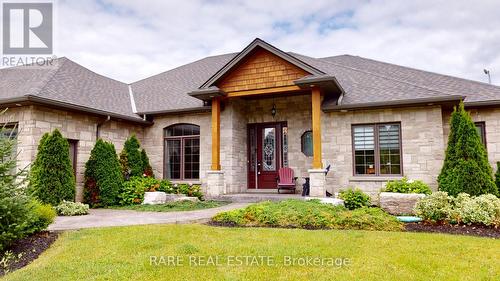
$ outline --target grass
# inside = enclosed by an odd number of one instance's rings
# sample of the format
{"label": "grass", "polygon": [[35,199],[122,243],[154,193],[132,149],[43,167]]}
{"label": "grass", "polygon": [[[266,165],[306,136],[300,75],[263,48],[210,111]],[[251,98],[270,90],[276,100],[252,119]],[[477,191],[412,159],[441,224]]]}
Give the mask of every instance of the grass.
{"label": "grass", "polygon": [[[463,236],[456,236],[441,234],[366,231],[284,229],[274,228],[230,228],[201,225],[150,225],[142,226],[90,229],[63,233],[55,244],[30,265],[5,277],[5,281],[25,280],[212,280],[404,280],[497,280],[500,275],[500,240]],[[349,263],[339,266],[320,265],[314,266],[284,266],[284,256],[302,257],[339,258]],[[226,263],[230,256],[270,256],[275,262],[275,266],[258,265],[250,266],[231,266]],[[151,256],[181,256],[184,265],[156,265],[150,262]],[[207,261],[209,256],[219,258],[222,265],[190,266],[189,257],[200,261],[199,257],[204,257]]]}
{"label": "grass", "polygon": [[113,209],[132,210],[138,211],[161,212],[186,211],[213,208],[222,206],[228,204],[228,202],[216,201],[202,201],[194,202],[186,200],[184,201],[180,201],[163,204],[153,205],[136,205],[116,206],[108,207]]}
{"label": "grass", "polygon": [[221,213],[215,216],[212,220],[215,224],[235,226],[249,226],[272,227],[296,228],[317,229],[347,229],[370,230],[398,231],[402,229],[402,223],[398,222],[395,217],[388,214],[378,208],[370,208],[366,207],[353,210],[348,210],[342,206],[335,206],[321,203],[317,200],[306,201],[291,199],[278,202],[264,202],[250,205],[246,208],[233,210]]}

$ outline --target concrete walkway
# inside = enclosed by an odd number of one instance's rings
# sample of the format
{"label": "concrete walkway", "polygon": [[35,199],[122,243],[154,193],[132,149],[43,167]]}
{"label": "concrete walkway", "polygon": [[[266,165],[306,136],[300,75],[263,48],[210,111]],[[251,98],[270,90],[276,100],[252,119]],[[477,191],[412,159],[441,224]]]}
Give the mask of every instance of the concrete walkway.
{"label": "concrete walkway", "polygon": [[170,212],[144,212],[129,210],[97,209],[91,209],[88,215],[68,217],[62,216],[57,217],[54,223],[49,226],[48,230],[67,230],[116,226],[140,225],[151,224],[176,224],[181,223],[208,222],[211,217],[220,212],[240,208],[246,207],[249,203],[232,203],[227,205],[215,208],[205,209],[192,211]]}

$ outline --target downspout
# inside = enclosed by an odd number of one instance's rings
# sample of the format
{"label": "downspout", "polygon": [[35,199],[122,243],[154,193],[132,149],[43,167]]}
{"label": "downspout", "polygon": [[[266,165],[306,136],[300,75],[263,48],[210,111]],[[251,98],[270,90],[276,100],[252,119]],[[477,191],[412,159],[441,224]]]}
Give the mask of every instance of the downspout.
{"label": "downspout", "polygon": [[104,121],[97,123],[96,128],[96,142],[100,137],[100,127],[106,123],[107,122],[111,120],[111,117],[108,115],[106,119]]}

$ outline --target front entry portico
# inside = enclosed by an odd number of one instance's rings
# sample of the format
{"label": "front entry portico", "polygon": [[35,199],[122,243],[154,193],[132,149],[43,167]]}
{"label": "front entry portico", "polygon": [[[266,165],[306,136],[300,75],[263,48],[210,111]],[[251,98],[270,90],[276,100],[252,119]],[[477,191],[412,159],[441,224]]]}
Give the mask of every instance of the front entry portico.
{"label": "front entry portico", "polygon": [[[324,166],[322,161],[321,104],[323,99],[338,97],[342,91],[338,86],[335,79],[288,54],[276,49],[262,41],[256,40],[246,48],[208,80],[196,91],[192,92],[191,96],[201,99],[211,106],[212,114],[212,147],[211,151],[212,157],[211,169],[208,173],[207,194],[227,193],[228,189],[223,177],[228,176],[234,186],[234,179],[244,177],[248,190],[265,189],[276,189],[278,172],[281,167],[294,167],[293,159],[287,159],[283,151],[287,149],[283,139],[283,132],[290,128],[297,128],[299,124],[290,122],[285,118],[272,123],[249,123],[246,143],[247,151],[246,167],[239,166],[234,163],[241,163],[243,154],[234,155],[235,145],[241,147],[242,136],[235,131],[246,117],[233,113],[228,113],[226,118],[233,121],[226,121],[229,125],[223,129],[230,130],[229,134],[224,134],[226,143],[235,142],[221,150],[221,111],[228,104],[235,100],[285,99],[299,95],[308,96],[309,111],[297,111],[301,105],[293,104],[284,110],[297,114],[309,114],[306,118],[310,120],[308,126],[312,132],[313,154],[307,175],[295,175],[299,177],[310,177],[310,196],[324,197],[326,195]],[[221,163],[221,159],[229,163],[227,172]],[[228,136],[238,136],[233,139],[227,139]],[[253,108],[244,108],[248,112]],[[225,149],[230,152],[223,155]],[[269,122],[265,120],[256,122]]]}

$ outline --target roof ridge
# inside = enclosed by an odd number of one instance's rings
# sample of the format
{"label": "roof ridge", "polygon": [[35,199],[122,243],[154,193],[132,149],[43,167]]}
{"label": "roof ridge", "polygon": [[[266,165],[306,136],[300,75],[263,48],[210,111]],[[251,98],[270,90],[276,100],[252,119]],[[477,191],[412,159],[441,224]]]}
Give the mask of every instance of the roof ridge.
{"label": "roof ridge", "polygon": [[234,55],[239,54],[236,52],[232,52],[234,53],[229,53],[217,55],[209,56],[198,59],[188,63],[184,64],[178,66],[161,72],[144,78],[137,80],[128,84],[128,85],[132,85],[145,80],[158,76],[177,69],[184,67],[191,64],[196,63],[209,58],[219,57],[223,56]]}
{"label": "roof ridge", "polygon": [[367,71],[361,70],[362,69],[352,67],[337,63],[332,62],[328,60],[317,59],[320,60],[326,63],[353,70],[359,72],[378,77],[390,80],[409,85],[415,87],[420,88],[425,90],[443,94],[448,95],[452,95],[435,89],[426,87],[405,81],[379,74]]}
{"label": "roof ridge", "polygon": [[425,70],[413,67],[382,61],[370,58],[368,58],[356,55],[345,54],[343,55],[333,56],[321,58],[321,59],[325,59],[342,56],[348,56],[361,59],[370,61],[383,64],[390,65],[417,71],[446,77],[454,79],[457,79],[465,81],[479,84],[485,86],[491,87],[500,88],[500,86],[470,79],[454,76],[433,71]]}
{"label": "roof ridge", "polygon": [[40,94],[45,87],[47,87],[47,86],[54,76],[59,72],[61,68],[68,60],[66,57],[63,57],[61,58],[57,60],[59,64],[59,60],[61,59],[63,61],[58,66],[56,70],[54,70],[52,74],[44,81],[42,86],[39,89],[37,93],[38,94]]}

